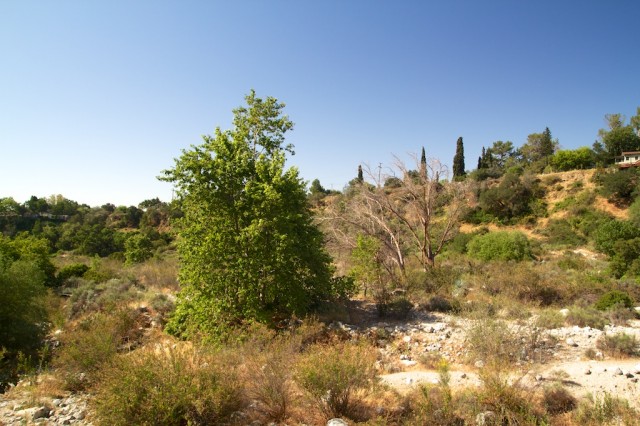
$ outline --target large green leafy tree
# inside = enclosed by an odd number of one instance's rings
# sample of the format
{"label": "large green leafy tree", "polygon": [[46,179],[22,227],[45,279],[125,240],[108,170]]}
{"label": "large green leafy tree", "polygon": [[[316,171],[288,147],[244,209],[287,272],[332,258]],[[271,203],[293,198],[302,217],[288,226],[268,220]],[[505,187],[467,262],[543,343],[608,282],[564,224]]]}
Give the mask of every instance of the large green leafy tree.
{"label": "large green leafy tree", "polygon": [[594,150],[598,155],[601,162],[605,164],[613,163],[616,156],[620,156],[622,152],[629,151],[636,151],[640,149],[640,107],[637,115],[631,118],[629,125],[625,125],[626,118],[621,114],[606,114],[605,119],[608,125],[608,129],[600,129],[599,134],[600,140],[594,143]]}
{"label": "large green leafy tree", "polygon": [[304,314],[318,301],[332,295],[330,259],[323,248],[323,236],[314,224],[307,203],[305,185],[295,168],[285,169],[285,154],[292,151],[292,146],[284,145],[286,132],[292,129],[293,123],[281,113],[284,105],[273,98],[259,99],[253,91],[246,98],[247,106],[234,110],[233,129],[225,131],[218,128],[213,136],[203,136],[203,144],[184,151],[172,169],[165,171],[162,180],[173,182],[181,201],[184,217],[180,219],[178,244],[181,260],[180,281],[182,285],[175,314],[168,327],[169,331],[187,336],[203,332],[224,332],[229,324],[248,319],[266,320],[274,314]]}

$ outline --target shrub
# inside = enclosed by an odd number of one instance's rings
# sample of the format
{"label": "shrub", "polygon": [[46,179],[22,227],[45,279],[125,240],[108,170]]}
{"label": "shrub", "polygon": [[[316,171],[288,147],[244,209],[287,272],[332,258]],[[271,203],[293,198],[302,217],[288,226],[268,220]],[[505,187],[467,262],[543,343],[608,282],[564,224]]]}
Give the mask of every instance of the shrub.
{"label": "shrub", "polygon": [[599,329],[604,329],[605,321],[601,312],[595,309],[591,308],[571,307],[565,321],[570,325],[582,327],[589,327]]}
{"label": "shrub", "polygon": [[609,424],[613,421],[617,424],[622,424],[631,425],[637,423],[638,413],[629,406],[628,402],[613,396],[610,393],[606,392],[602,394],[589,395],[580,403],[575,413],[574,417],[577,423],[585,426]]}
{"label": "shrub", "polygon": [[140,233],[135,233],[127,238],[124,245],[125,247],[125,251],[124,256],[126,260],[126,264],[129,265],[143,262],[153,256],[153,244],[150,238],[146,234]]}
{"label": "shrub", "polygon": [[620,240],[630,240],[637,237],[640,237],[640,229],[628,221],[620,221],[611,219],[600,225],[594,233],[594,238],[595,248],[599,251],[611,256],[615,255],[615,245]]}
{"label": "shrub", "polygon": [[61,341],[61,347],[57,350],[54,365],[62,370],[65,382],[65,387],[70,390],[82,390],[94,383],[96,379],[95,373],[116,355],[119,350],[130,347],[130,343],[134,342],[138,337],[139,330],[134,311],[122,310],[111,316],[101,313],[96,313],[79,322],[76,329],[62,334]]}
{"label": "shrub", "polygon": [[477,322],[467,333],[467,340],[469,347],[469,362],[481,361],[491,369],[499,370],[513,363],[526,360],[532,359],[535,351],[542,344],[539,332],[528,328],[522,328],[518,330],[511,330],[503,320],[485,319]]}
{"label": "shrub", "polygon": [[628,205],[638,195],[638,172],[634,169],[628,169],[602,175],[598,179],[601,186],[601,193],[610,201],[620,205]]}
{"label": "shrub", "polygon": [[201,425],[222,424],[228,421],[232,414],[244,406],[243,391],[233,369],[221,362],[220,357],[203,355],[196,350],[181,346],[175,349],[165,348],[157,351],[141,350],[127,356],[119,356],[109,368],[102,374],[101,381],[96,397],[96,413],[100,424],[111,425]]}
{"label": "shrub", "polygon": [[625,357],[634,356],[637,352],[638,343],[635,336],[621,332],[613,335],[604,333],[596,342],[597,348],[614,357]]}
{"label": "shrub", "polygon": [[546,228],[540,233],[547,237],[547,243],[557,246],[575,247],[583,245],[587,240],[576,232],[568,221],[563,219],[553,219],[555,220],[550,220]]}
{"label": "shrub", "polygon": [[616,278],[620,278],[626,274],[632,276],[638,275],[640,264],[638,260],[640,256],[640,238],[637,237],[629,240],[619,240],[614,243],[613,248],[613,255],[610,260],[609,267],[612,275]]}
{"label": "shrub", "polygon": [[634,302],[627,293],[617,290],[611,290],[600,297],[598,301],[595,305],[596,309],[603,311],[606,310],[611,309],[617,306],[621,306],[627,308],[633,308]]}
{"label": "shrub", "polygon": [[510,384],[508,380],[500,376],[501,375],[489,370],[483,370],[480,375],[483,385],[480,391],[479,400],[484,409],[492,411],[495,416],[495,421],[488,424],[503,425],[530,425],[547,424],[543,415],[534,404],[530,394],[531,391],[523,388],[518,383]]}
{"label": "shrub", "polygon": [[296,368],[296,378],[298,382],[315,400],[327,417],[352,415],[355,407],[353,399],[355,391],[359,389],[365,389],[372,385],[377,377],[374,367],[375,357],[375,350],[362,344],[358,345],[346,342],[329,346],[325,345],[316,345],[309,348],[307,353],[303,355]]}
{"label": "shrub", "polygon": [[552,309],[547,309],[540,312],[536,320],[536,326],[541,328],[548,329],[554,329],[559,328],[563,326],[565,322],[565,318],[558,310]]}
{"label": "shrub", "polygon": [[531,257],[531,249],[529,241],[525,235],[520,232],[500,231],[496,231],[474,237],[468,244],[468,253],[473,257],[483,261],[498,260],[502,260],[506,261],[511,260],[519,261]]}
{"label": "shrub", "polygon": [[249,352],[247,365],[250,375],[247,379],[248,387],[247,391],[248,395],[254,402],[255,408],[265,420],[281,423],[287,418],[292,408],[295,395],[293,384],[293,367],[299,347],[297,338],[284,335],[280,335],[265,342],[253,342],[245,344],[244,353]]}
{"label": "shrub", "polygon": [[138,295],[132,281],[124,279],[111,279],[98,285],[78,278],[78,286],[72,290],[69,305],[69,318],[74,318],[86,313],[101,311],[112,311],[117,309],[121,306],[137,299]]}
{"label": "shrub", "polygon": [[567,389],[559,385],[553,385],[555,386],[546,387],[543,392],[543,402],[547,413],[554,415],[560,414],[572,411],[577,407],[577,400]]}
{"label": "shrub", "polygon": [[82,263],[75,263],[73,264],[67,265],[59,270],[56,277],[59,285],[63,285],[66,281],[68,279],[72,277],[81,277],[89,270],[88,266]]}

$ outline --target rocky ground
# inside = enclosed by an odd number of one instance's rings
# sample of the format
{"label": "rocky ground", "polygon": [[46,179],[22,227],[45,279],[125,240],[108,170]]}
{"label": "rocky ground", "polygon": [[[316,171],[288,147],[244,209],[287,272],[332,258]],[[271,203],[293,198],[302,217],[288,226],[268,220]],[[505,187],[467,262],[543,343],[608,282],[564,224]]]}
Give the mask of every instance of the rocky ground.
{"label": "rocky ground", "polygon": [[[379,366],[382,381],[401,392],[406,392],[420,384],[437,383],[439,377],[436,367],[437,360],[446,360],[450,369],[452,389],[481,385],[479,373],[484,366],[482,360],[474,360],[470,353],[467,333],[474,325],[474,320],[438,313],[414,313],[408,320],[380,321],[370,307],[357,305],[352,308],[351,324],[335,322],[330,326],[350,335],[372,339],[380,354]],[[608,326],[601,330],[585,327],[565,327],[549,330],[534,329],[533,319],[508,322],[513,332],[523,332],[523,346],[533,331],[536,336],[536,349],[513,366],[511,377],[526,386],[533,388],[556,382],[564,384],[576,396],[606,392],[628,400],[631,405],[640,410],[640,358],[614,359],[602,353],[596,346],[597,339],[605,333],[612,334],[623,332],[634,336],[640,342],[640,321],[634,320],[623,326]],[[7,393],[0,396],[0,424],[10,425],[27,424],[72,425],[91,425],[91,413],[87,395],[59,395],[36,397],[29,393],[29,383],[23,382]]]}

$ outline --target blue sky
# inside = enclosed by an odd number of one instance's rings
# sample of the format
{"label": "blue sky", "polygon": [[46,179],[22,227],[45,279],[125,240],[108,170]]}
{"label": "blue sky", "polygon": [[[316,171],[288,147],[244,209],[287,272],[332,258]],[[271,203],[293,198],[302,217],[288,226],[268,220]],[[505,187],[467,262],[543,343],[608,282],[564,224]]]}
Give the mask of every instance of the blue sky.
{"label": "blue sky", "polygon": [[0,0],[0,197],[11,196],[21,203],[32,195],[43,197],[56,194],[93,206],[107,203],[135,205],[147,198],[171,199],[171,185],[155,179],[185,148],[201,142],[200,136],[231,125],[232,113],[252,88],[262,97],[273,96],[287,104],[286,112],[297,125],[287,140],[295,145],[296,154],[290,161],[308,182],[317,177],[326,188],[340,189],[355,176],[358,163],[391,164],[394,154],[404,158],[425,146],[428,155],[451,164],[458,136],[463,136],[468,170],[474,168],[481,148],[503,139],[522,146],[528,134],[549,128],[565,149],[593,144],[606,112],[632,116],[640,104],[639,1],[528,1],[512,0],[392,1],[170,1]]}

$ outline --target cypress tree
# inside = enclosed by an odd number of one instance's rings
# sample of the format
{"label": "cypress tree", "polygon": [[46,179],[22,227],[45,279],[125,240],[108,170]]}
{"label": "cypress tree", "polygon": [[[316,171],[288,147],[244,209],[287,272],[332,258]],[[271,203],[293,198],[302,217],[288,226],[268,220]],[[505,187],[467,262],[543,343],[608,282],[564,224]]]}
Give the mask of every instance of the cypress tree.
{"label": "cypress tree", "polygon": [[358,182],[362,183],[364,181],[363,176],[363,172],[362,167],[360,164],[358,167],[358,171],[357,178]]}
{"label": "cypress tree", "polygon": [[463,138],[459,137],[457,141],[456,148],[456,153],[453,160],[453,178],[459,180],[463,178],[466,174],[465,170],[464,151],[463,142]]}
{"label": "cypress tree", "polygon": [[427,167],[426,154],[424,146],[423,145],[421,153],[420,168],[420,175],[424,178],[426,178],[426,169]]}

